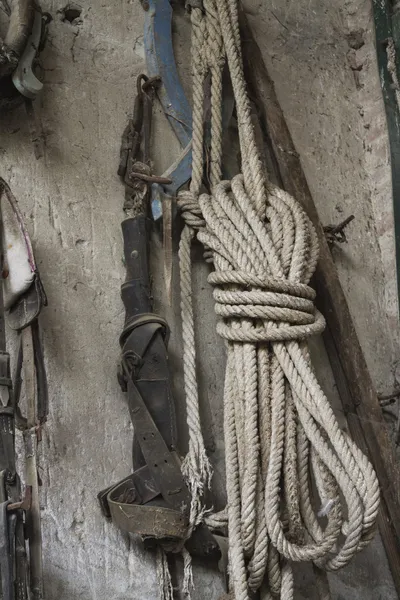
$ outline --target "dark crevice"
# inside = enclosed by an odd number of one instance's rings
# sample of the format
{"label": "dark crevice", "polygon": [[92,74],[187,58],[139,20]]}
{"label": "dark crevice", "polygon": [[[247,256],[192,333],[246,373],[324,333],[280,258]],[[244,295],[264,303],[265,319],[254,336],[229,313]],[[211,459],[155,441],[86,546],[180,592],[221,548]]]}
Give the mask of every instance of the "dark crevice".
{"label": "dark crevice", "polygon": [[82,12],[82,8],[79,6],[75,4],[68,4],[62,11],[62,18],[63,22],[67,22],[71,24],[76,24],[76,22],[80,17]]}

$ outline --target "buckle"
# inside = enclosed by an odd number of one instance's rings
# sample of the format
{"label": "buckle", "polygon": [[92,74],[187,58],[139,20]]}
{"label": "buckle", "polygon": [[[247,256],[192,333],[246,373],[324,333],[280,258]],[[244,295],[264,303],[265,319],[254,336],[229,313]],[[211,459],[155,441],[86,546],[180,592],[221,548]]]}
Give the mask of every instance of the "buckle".
{"label": "buckle", "polygon": [[30,510],[32,503],[32,486],[25,486],[25,493],[24,497],[22,501],[11,503],[13,502],[7,502],[7,511],[11,513],[12,512],[20,510],[26,511]]}

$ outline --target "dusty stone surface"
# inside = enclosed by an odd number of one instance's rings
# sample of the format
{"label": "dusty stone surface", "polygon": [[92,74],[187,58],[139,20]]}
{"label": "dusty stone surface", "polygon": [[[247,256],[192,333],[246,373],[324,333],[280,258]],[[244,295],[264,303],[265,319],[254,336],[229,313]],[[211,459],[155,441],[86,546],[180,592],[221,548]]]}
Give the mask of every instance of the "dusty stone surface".
{"label": "dusty stone surface", "polygon": [[376,57],[372,5],[370,1],[341,0],[330,3],[316,0],[296,2],[273,0],[267,3],[246,0],[244,4],[252,27],[261,48],[303,165],[311,191],[324,224],[338,223],[352,213],[356,217],[346,231],[349,243],[334,249],[335,260],[368,365],[379,393],[389,393],[398,386],[399,344],[399,330],[390,163],[385,117]]}
{"label": "dusty stone surface", "polygon": [[[84,3],[80,17],[69,22],[62,10],[67,3],[56,0],[43,5],[54,17],[43,59],[45,90],[39,104],[45,137],[45,157],[35,162],[23,109],[0,118],[0,174],[8,180],[20,202],[35,248],[50,303],[42,318],[45,358],[49,373],[50,413],[42,450],[41,463],[46,597],[60,600],[151,599],[159,597],[154,557],[103,519],[95,498],[99,490],[129,473],[132,431],[126,403],[115,378],[119,354],[118,338],[124,318],[118,290],[124,278],[120,225],[124,190],[116,174],[121,132],[132,109],[136,76],[144,70],[143,13],[138,1]],[[331,223],[353,212],[357,217],[348,232],[349,244],[337,251],[337,262],[366,355],[379,390],[389,392],[395,381],[397,361],[397,308],[395,299],[390,181],[384,120],[374,56],[369,2],[335,1],[264,2],[246,0],[246,8],[269,67],[323,220]],[[214,503],[218,509],[224,502],[224,476],[221,396],[223,381],[224,349],[216,334],[213,307],[206,281],[208,267],[201,263],[200,248],[196,257],[195,292],[199,337],[199,372],[207,446],[215,466]],[[379,539],[332,581],[333,598],[394,599],[395,594]],[[171,323],[170,358],[183,448],[185,444],[177,270],[174,274],[174,301],[171,308],[166,301],[162,277],[162,247],[155,233],[152,246],[155,306]],[[180,148],[157,107],[155,119],[153,150],[157,172],[162,172],[178,154]],[[218,573],[196,564],[194,600],[216,600],[224,589]],[[174,24],[176,50],[185,87],[189,90],[189,23],[181,13]],[[334,406],[338,404],[334,383],[320,340],[314,343],[318,374]],[[315,591],[308,569],[296,572],[299,598],[315,599]],[[365,45],[355,50],[353,38],[360,29]]]}

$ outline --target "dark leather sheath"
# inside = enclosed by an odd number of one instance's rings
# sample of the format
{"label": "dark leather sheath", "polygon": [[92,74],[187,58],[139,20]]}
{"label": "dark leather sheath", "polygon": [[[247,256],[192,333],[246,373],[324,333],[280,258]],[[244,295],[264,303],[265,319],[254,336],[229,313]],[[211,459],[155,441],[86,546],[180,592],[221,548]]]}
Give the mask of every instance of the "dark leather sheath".
{"label": "dark leather sheath", "polygon": [[[147,243],[149,222],[143,214],[134,218],[123,221],[122,228],[124,243],[124,251],[127,273],[126,282],[122,285],[121,293],[126,313],[124,330],[120,338],[122,353],[122,362],[127,361],[135,383],[157,428],[169,449],[176,447],[177,440],[175,411],[170,386],[166,347],[168,342],[169,331],[166,322],[152,311],[152,305],[147,248]],[[133,445],[133,465],[134,471],[145,464],[140,444],[135,433]]]}
{"label": "dark leather sheath", "polygon": [[[122,481],[100,493],[99,498],[104,513],[126,531],[137,533],[145,537],[166,541],[184,539],[187,527],[191,498],[182,475],[179,459],[175,451],[177,440],[175,410],[171,391],[167,357],[168,327],[164,319],[152,312],[152,303],[147,252],[148,222],[144,214],[123,221],[124,252],[127,271],[127,279],[121,290],[126,313],[124,329],[120,338],[122,353],[119,380],[123,390],[127,392],[129,409],[135,432],[133,447],[133,461],[134,473]],[[219,547],[207,528],[200,526],[194,531],[192,538],[186,545],[192,553],[215,558],[219,556]]]}

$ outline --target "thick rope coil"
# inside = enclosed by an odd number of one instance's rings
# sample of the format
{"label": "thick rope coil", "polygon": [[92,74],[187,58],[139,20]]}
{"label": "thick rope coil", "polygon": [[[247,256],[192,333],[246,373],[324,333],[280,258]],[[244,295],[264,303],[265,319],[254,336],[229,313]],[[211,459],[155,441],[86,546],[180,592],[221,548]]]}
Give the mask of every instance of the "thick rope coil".
{"label": "thick rope coil", "polygon": [[[202,195],[199,202],[206,225],[197,235],[214,253],[215,272],[208,279],[215,287],[216,313],[223,317],[217,329],[228,345],[228,361],[224,402],[228,497],[229,529],[234,587],[237,598],[248,598],[247,583],[253,589],[261,583],[254,573],[267,569],[266,563],[255,566],[257,553],[266,560],[266,553],[261,551],[256,535],[257,526],[262,530],[264,518],[272,544],[286,560],[312,560],[330,570],[341,568],[370,539],[379,506],[379,486],[372,467],[348,436],[340,431],[332,410],[313,373],[304,341],[309,336],[321,332],[324,326],[323,318],[313,307],[314,291],[307,286],[311,275],[308,260],[315,266],[316,250],[311,222],[296,207],[286,219],[286,206],[294,205],[284,192],[272,187],[270,194],[280,198],[285,208],[279,212],[279,204],[274,201],[274,210],[281,213],[275,224],[293,228],[293,243],[290,250],[290,260],[283,261],[283,254],[268,252],[273,235],[272,218],[268,226],[247,207],[243,176],[237,176],[230,182],[222,182],[214,189],[213,196]],[[323,530],[314,512],[308,480],[310,471],[314,474],[323,511],[329,523]],[[262,518],[257,502],[258,474],[262,472],[263,453],[268,464],[264,485],[265,511]],[[270,406],[270,435],[260,436],[260,416],[266,404]],[[261,352],[270,368],[255,368],[254,356]],[[279,276],[283,271],[284,276],[280,285]],[[346,525],[342,516],[347,513]]]}
{"label": "thick rope coil", "polygon": [[[261,598],[291,600],[294,594],[291,561],[310,561],[314,562],[318,588],[325,600],[330,596],[324,571],[342,568],[372,537],[379,507],[379,485],[371,465],[354,443],[339,427],[329,402],[319,385],[312,368],[307,343],[308,337],[321,333],[325,325],[323,317],[314,307],[315,292],[309,285],[318,257],[318,244],[315,230],[304,210],[288,193],[268,183],[256,144],[243,70],[239,33],[237,0],[204,0],[204,11],[192,9],[193,123],[193,177],[189,192],[180,192],[179,203],[185,223],[180,246],[182,318],[183,322],[185,379],[190,445],[187,461],[191,464],[193,501],[192,524],[204,517],[212,526],[213,519],[205,515],[201,505],[201,493],[210,476],[202,438],[195,368],[196,363],[192,300],[190,247],[195,234],[212,255],[215,270],[208,278],[214,289],[215,309],[220,318],[217,331],[226,342],[227,356],[224,395],[224,424],[228,505],[230,580],[235,600],[248,600],[252,591],[260,590]],[[220,75],[224,53],[228,63],[236,102],[243,174],[234,177],[231,182],[221,181],[221,152],[222,144]],[[203,172],[203,96],[207,73],[211,73],[211,151],[210,178],[213,186],[211,195],[199,193]],[[224,523],[220,516],[213,524]]]}

